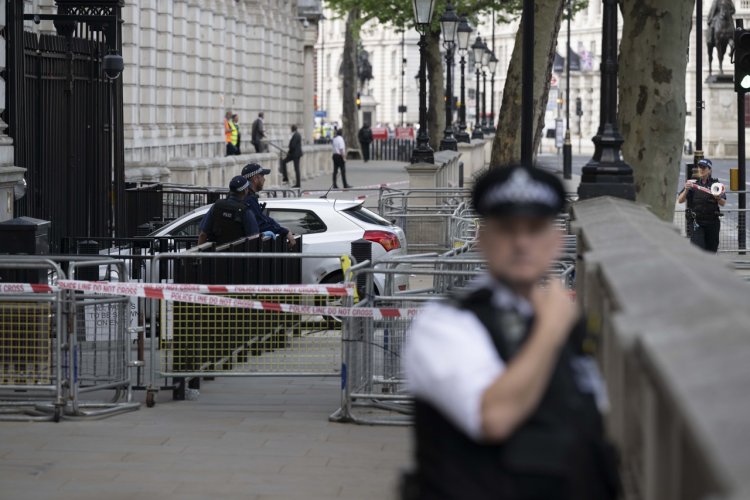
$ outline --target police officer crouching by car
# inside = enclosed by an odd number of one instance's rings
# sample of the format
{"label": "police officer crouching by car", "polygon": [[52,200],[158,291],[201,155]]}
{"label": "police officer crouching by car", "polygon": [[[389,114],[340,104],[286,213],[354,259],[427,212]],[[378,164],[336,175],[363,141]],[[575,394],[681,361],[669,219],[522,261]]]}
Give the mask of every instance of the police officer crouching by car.
{"label": "police officer crouching by car", "polygon": [[716,253],[718,249],[721,224],[720,219],[720,208],[726,204],[726,192],[716,195],[697,188],[697,186],[710,190],[713,184],[718,183],[718,179],[712,177],[712,162],[708,159],[700,159],[698,163],[698,179],[687,180],[683,189],[679,194],[678,199],[679,204],[687,202],[687,208],[688,222],[692,224],[691,242],[697,246],[710,252]]}
{"label": "police officer crouching by car", "polygon": [[201,222],[198,243],[200,245],[208,241],[214,242],[218,245],[232,242],[247,236],[252,236],[259,233],[258,224],[244,201],[246,195],[250,187],[250,183],[242,176],[234,176],[229,185],[230,193],[228,197],[217,201],[206,214]]}
{"label": "police officer crouching by car", "polygon": [[265,203],[260,204],[258,193],[263,190],[265,183],[265,176],[272,172],[267,169],[263,169],[259,164],[251,163],[245,166],[242,171],[242,176],[248,180],[249,186],[245,200],[247,206],[257,222],[259,231],[265,235],[272,236],[274,239],[279,236],[283,236],[287,241],[289,248],[293,248],[296,244],[295,235],[287,228],[283,227],[271,217],[265,213]]}
{"label": "police officer crouching by car", "polygon": [[614,452],[606,440],[600,410],[606,403],[606,395],[594,360],[584,352],[585,325],[574,302],[558,280],[552,279],[545,287],[540,284],[560,249],[562,238],[553,221],[565,206],[563,184],[552,174],[536,169],[513,167],[494,168],[477,180],[472,196],[474,207],[482,219],[477,243],[487,263],[487,273],[447,301],[429,304],[411,325],[403,361],[409,388],[415,398],[416,471],[404,480],[403,497],[407,499],[538,500],[608,500],[618,498],[619,482]]}

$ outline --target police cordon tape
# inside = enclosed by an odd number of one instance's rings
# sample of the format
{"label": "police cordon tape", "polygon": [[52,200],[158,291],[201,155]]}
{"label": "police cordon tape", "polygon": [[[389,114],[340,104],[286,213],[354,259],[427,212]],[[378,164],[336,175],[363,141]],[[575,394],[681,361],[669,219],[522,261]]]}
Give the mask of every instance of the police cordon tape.
{"label": "police cordon tape", "polygon": [[[141,284],[150,288],[163,290],[209,294],[229,293],[244,294],[289,294],[334,296],[341,297],[354,295],[354,283],[339,285],[211,285],[189,284],[175,284],[159,283],[157,284]],[[13,283],[0,283],[0,293],[50,293],[59,291],[61,287],[37,284]],[[133,285],[133,283],[119,283],[123,285]],[[112,284],[108,282],[96,282],[103,284]]]}
{"label": "police cordon tape", "polygon": [[[60,280],[57,286],[61,289],[85,292],[106,295],[117,295],[205,305],[308,315],[316,315],[381,319],[386,318],[412,318],[418,314],[419,308],[380,308],[325,306],[310,306],[233,298],[216,295],[210,295],[202,293],[186,292],[168,288],[176,285],[157,285],[145,283],[111,283],[65,280]],[[202,285],[187,285],[199,288]],[[273,291],[272,293],[293,293]],[[316,287],[325,289],[330,287]],[[249,289],[253,286],[244,286]],[[277,288],[269,286],[264,288]]]}
{"label": "police cordon tape", "polygon": [[4,294],[21,293],[51,293],[59,291],[59,287],[55,287],[47,285],[35,284],[13,283],[0,283],[0,293]]}

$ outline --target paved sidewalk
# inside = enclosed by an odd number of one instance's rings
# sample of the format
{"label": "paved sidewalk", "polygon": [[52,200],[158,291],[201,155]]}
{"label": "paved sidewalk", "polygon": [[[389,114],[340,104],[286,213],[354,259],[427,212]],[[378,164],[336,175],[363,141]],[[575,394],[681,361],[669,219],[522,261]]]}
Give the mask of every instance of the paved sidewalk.
{"label": "paved sidewalk", "polygon": [[339,407],[339,380],[335,378],[221,378],[202,384],[200,397],[194,401],[172,402],[170,393],[162,392],[155,407],[96,421],[64,421],[60,423],[0,423],[0,499],[99,499],[199,500],[216,498],[253,500],[268,499],[344,500],[394,499],[399,472],[410,464],[410,429],[393,427],[372,427],[328,422],[328,415]]}

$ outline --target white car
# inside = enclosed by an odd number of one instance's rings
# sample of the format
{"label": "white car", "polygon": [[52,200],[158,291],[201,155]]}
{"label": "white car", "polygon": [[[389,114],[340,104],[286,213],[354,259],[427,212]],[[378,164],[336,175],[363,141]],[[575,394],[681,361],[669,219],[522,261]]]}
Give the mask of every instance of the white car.
{"label": "white car", "polygon": [[[372,249],[373,260],[388,256],[406,255],[407,244],[403,230],[387,221],[375,213],[363,207],[363,201],[310,198],[290,198],[286,199],[264,199],[267,214],[281,225],[302,236],[303,245],[302,250],[303,255],[320,254],[350,255],[352,241],[363,239],[373,242]],[[302,282],[307,284],[343,282],[340,259],[336,258],[302,258]],[[206,205],[193,210],[150,234],[149,237],[174,238],[198,237],[200,223],[211,205]],[[394,292],[408,289],[408,275],[398,274],[393,277]],[[385,275],[375,274],[374,279],[378,292],[384,291]]]}

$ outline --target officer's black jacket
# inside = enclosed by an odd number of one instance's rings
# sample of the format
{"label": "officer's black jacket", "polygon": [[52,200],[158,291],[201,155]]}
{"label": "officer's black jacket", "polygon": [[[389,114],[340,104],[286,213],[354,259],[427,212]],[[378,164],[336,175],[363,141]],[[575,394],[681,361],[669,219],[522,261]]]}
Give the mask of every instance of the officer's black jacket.
{"label": "officer's black jacket", "polygon": [[[411,482],[412,488],[406,498],[424,499],[521,500],[610,500],[617,497],[618,479],[613,452],[605,440],[602,420],[593,396],[580,390],[576,383],[572,365],[573,358],[581,354],[579,346],[586,329],[582,322],[571,337],[571,342],[563,348],[547,389],[537,409],[506,441],[500,444],[482,444],[471,439],[426,401],[418,399],[416,403],[416,450],[418,469]],[[507,341],[500,326],[499,314],[491,303],[492,290],[482,289],[456,300],[454,305],[473,312],[488,331],[501,358],[508,364],[519,347]],[[523,343],[531,330],[533,319],[527,323]]]}

